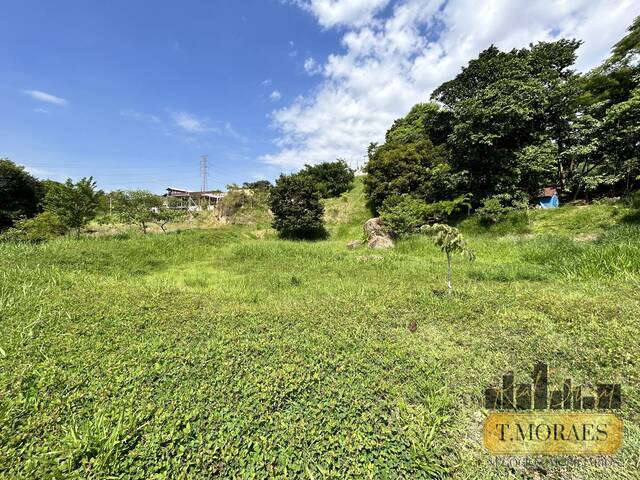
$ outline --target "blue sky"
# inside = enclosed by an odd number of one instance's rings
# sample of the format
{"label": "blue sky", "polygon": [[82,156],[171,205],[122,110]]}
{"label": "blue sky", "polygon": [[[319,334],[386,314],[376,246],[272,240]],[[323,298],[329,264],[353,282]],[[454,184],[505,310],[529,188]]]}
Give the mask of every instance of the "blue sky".
{"label": "blue sky", "polygon": [[145,188],[160,193],[166,186],[199,187],[199,155],[209,154],[209,187],[222,188],[228,183],[275,177],[282,171],[293,171],[305,164],[343,157],[356,167],[370,142],[381,140],[388,126],[418,101],[425,101],[433,89],[456,74],[464,64],[492,43],[506,49],[525,46],[534,41],[570,37],[585,39],[577,65],[583,71],[599,63],[640,10],[636,0],[537,0],[241,0],[129,1],[115,0],[4,0],[2,10],[3,26],[0,30],[0,157],[9,157],[42,178],[62,179],[93,175],[103,190]]}
{"label": "blue sky", "polygon": [[[210,184],[217,187],[265,176],[272,178],[280,169],[261,162],[259,156],[277,149],[269,114],[279,106],[312,88],[318,79],[305,74],[304,58],[326,56],[340,42],[336,33],[318,28],[313,17],[299,8],[273,0],[180,2],[172,1],[49,1],[20,0],[3,2],[3,27],[0,31],[0,97],[3,113],[0,117],[0,154],[30,167],[37,175],[57,177],[93,175],[104,188],[150,188],[156,191],[172,184],[195,188],[199,185],[199,155],[209,154]],[[45,92],[62,100],[47,97],[34,92]]]}

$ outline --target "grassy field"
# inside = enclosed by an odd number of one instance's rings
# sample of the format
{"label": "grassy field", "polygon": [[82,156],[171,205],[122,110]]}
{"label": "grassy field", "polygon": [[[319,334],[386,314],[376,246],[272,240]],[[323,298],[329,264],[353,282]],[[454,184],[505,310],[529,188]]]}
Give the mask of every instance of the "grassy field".
{"label": "grassy field", "polygon": [[[637,478],[640,465],[640,231],[634,216],[622,206],[606,204],[530,213],[528,224],[516,221],[487,230],[470,218],[460,223],[477,255],[476,263],[454,262],[454,295],[445,293],[446,264],[441,253],[424,238],[408,239],[391,251],[346,250],[346,241],[359,237],[366,213],[360,184],[354,191],[327,204],[330,240],[312,243],[284,241],[247,226],[176,232],[165,235],[122,234],[118,236],[59,240],[43,245],[0,245],[0,478],[448,478]],[[511,369],[522,382],[527,381],[534,361],[548,362],[553,383],[570,376],[575,383],[621,382],[623,395],[624,446],[612,465],[560,467],[540,458],[534,466],[512,468],[495,463],[480,444],[483,390]],[[415,320],[418,326],[414,334],[406,327]]]}

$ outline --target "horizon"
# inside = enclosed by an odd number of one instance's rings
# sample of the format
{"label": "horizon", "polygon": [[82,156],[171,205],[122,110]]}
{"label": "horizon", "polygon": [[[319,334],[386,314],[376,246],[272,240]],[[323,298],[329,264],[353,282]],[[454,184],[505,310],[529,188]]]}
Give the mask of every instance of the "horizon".
{"label": "horizon", "polygon": [[469,1],[367,0],[356,2],[317,0],[253,0],[241,3],[193,1],[182,7],[165,1],[154,3],[153,9],[120,1],[105,3],[68,1],[52,4],[39,0],[9,2],[5,9],[9,21],[1,33],[0,65],[5,73],[0,80],[0,98],[6,111],[0,122],[1,157],[7,157],[36,176],[59,181],[93,176],[101,190],[144,188],[160,194],[169,186],[199,191],[201,154],[209,155],[208,189],[226,189],[227,184],[276,179],[279,174],[299,170],[303,165],[344,158],[353,168],[360,165],[370,142],[380,142],[390,124],[417,103],[427,101],[433,88],[456,75],[467,62],[493,43],[502,50],[524,47],[531,43],[569,38],[582,39],[575,68],[584,73],[600,63],[640,11],[640,6],[631,1],[561,2],[486,2],[471,9]]}

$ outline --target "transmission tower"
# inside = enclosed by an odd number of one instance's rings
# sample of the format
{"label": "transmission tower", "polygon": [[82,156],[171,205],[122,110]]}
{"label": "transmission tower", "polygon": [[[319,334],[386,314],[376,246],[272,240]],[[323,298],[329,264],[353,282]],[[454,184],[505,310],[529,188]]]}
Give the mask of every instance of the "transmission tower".
{"label": "transmission tower", "polygon": [[201,187],[201,191],[204,192],[207,190],[208,174],[208,155],[201,155],[200,164]]}

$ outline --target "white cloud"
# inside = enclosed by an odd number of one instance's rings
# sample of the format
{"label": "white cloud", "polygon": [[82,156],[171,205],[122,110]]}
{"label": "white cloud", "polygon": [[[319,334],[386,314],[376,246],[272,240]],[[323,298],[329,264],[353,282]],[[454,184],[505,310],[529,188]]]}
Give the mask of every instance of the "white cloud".
{"label": "white cloud", "polygon": [[50,115],[51,113],[49,110],[41,108],[32,108],[33,112],[46,115]]}
{"label": "white cloud", "polygon": [[272,101],[277,101],[281,99],[282,97],[281,91],[275,90],[271,92],[270,96],[269,96]]}
{"label": "white cloud", "polygon": [[122,116],[134,119],[142,122],[158,124],[161,123],[160,118],[154,115],[150,114],[142,113],[132,109],[121,110],[120,115]]}
{"label": "white cloud", "polygon": [[173,112],[171,115],[173,121],[176,126],[190,133],[206,133],[208,132],[221,133],[220,129],[214,126],[210,125],[204,120],[200,119],[195,115],[182,111],[184,112]]}
{"label": "white cloud", "polygon": [[[261,157],[264,162],[284,168],[297,168],[306,163],[314,163],[344,157],[354,165],[361,160],[369,143],[383,141],[385,132],[396,118],[403,116],[417,102],[428,101],[430,93],[443,82],[454,77],[467,62],[493,43],[502,49],[522,48],[532,42],[565,38],[583,39],[584,43],[578,51],[577,69],[585,71],[603,60],[640,10],[640,5],[634,0],[468,0],[293,0],[296,4],[313,13],[322,27],[347,27],[342,39],[344,52],[331,54],[321,65],[314,60],[307,66],[320,68],[324,74],[322,81],[312,92],[295,100],[288,106],[273,112],[273,122],[280,133],[276,141],[278,152]],[[383,19],[379,13],[386,7],[389,14]]]}
{"label": "white cloud", "polygon": [[390,0],[294,0],[294,3],[315,15],[322,26],[326,28],[334,27],[339,25],[360,26],[372,20],[375,13],[382,9],[388,4]]}
{"label": "white cloud", "polygon": [[28,95],[37,100],[59,106],[65,106],[69,103],[66,99],[55,96],[46,92],[41,91],[37,90],[25,90],[22,92]]}
{"label": "white cloud", "polygon": [[262,84],[264,86],[268,86],[272,83],[272,79],[268,78],[264,80],[263,79]]}
{"label": "white cloud", "polygon": [[314,75],[322,73],[322,66],[318,64],[318,62],[312,57],[310,57],[305,60],[304,64],[304,68],[306,72],[310,75]]}

